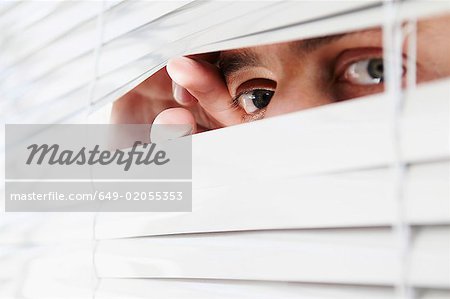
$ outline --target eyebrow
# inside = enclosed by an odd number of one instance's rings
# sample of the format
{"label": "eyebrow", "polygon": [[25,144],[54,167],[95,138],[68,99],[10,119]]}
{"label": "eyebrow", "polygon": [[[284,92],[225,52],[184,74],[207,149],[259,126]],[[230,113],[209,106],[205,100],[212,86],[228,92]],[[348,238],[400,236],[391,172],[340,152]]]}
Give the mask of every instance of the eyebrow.
{"label": "eyebrow", "polygon": [[[245,68],[261,66],[262,62],[258,55],[250,49],[240,49],[236,50],[226,51],[226,55],[221,54],[218,63],[218,65],[222,73],[225,78]],[[355,34],[353,33],[343,33],[345,34],[340,34],[303,40],[293,42],[291,46],[293,51],[304,53],[310,53],[324,46],[336,41],[350,34]]]}
{"label": "eyebrow", "polygon": [[221,53],[218,63],[218,65],[222,73],[225,78],[229,76],[234,73],[235,73],[244,68],[251,67],[256,67],[261,65],[262,63],[257,54],[252,51],[248,49],[241,49],[239,50],[235,50],[227,51],[227,53],[224,57]]}
{"label": "eyebrow", "polygon": [[348,35],[353,34],[357,34],[361,32],[353,32],[351,33],[346,33],[333,35],[303,40],[294,42],[292,45],[294,48],[294,50],[300,51],[304,53],[309,53],[314,51],[321,47],[329,44],[339,40]]}

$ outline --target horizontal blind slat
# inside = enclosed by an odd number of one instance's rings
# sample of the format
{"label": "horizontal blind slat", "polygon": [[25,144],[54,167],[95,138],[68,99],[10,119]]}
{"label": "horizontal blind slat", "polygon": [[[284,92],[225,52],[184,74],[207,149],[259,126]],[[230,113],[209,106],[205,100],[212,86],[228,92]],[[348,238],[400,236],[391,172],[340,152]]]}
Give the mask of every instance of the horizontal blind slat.
{"label": "horizontal blind slat", "polygon": [[[5,63],[4,67],[9,69],[14,68],[15,71],[22,71],[25,65],[29,65],[31,73],[37,66],[36,61],[30,60],[29,56],[34,54],[41,49],[49,45],[50,43],[66,34],[70,34],[70,30],[72,30],[81,24],[94,17],[99,11],[99,3],[82,1],[77,3],[73,2],[65,3],[52,14],[43,19],[35,25],[15,34],[11,35],[1,52]],[[12,78],[4,75],[2,85],[6,85]],[[30,73],[24,73],[24,80],[28,78]]]}
{"label": "horizontal blind slat", "polygon": [[[227,187],[193,190],[193,213],[104,213],[99,216],[96,227],[97,238],[113,238],[198,232],[231,231],[262,229],[349,227],[389,226],[396,221],[395,202],[392,192],[392,175],[388,169],[344,173],[332,175],[281,179],[246,181],[242,184],[233,184]],[[405,184],[405,200],[407,208],[407,221],[412,224],[421,225],[450,223],[450,171],[448,162],[437,163],[411,166],[406,175]]]}
{"label": "horizontal blind slat", "polygon": [[2,30],[3,34],[12,35],[17,33],[38,22],[58,10],[63,4],[57,1],[50,1],[42,3],[30,1],[31,2],[20,2],[16,5],[11,7],[6,13],[4,13],[0,19],[0,27]]}
{"label": "horizontal blind slat", "polygon": [[[5,28],[4,34],[8,39],[1,51],[1,56],[5,63],[5,68],[22,71],[24,76],[23,80],[31,77],[35,72],[36,64],[42,57],[40,51],[46,51],[53,46],[66,40],[66,38],[71,38],[76,31],[77,27],[83,27],[86,23],[93,22],[101,11],[107,11],[121,3],[123,0],[114,1],[110,0],[103,3],[88,1],[77,1],[63,2],[48,15],[34,23],[34,24],[20,31],[11,31],[11,28]],[[67,55],[72,51],[81,47],[93,45],[78,45],[78,47],[68,48],[64,51],[55,52],[60,56],[71,57]],[[8,83],[11,79],[8,74],[2,78],[2,84]],[[52,2],[40,2],[39,6],[53,5]],[[53,65],[51,60],[47,60],[45,66],[49,66]],[[39,70],[43,74],[47,71],[47,67]],[[31,72],[25,72],[27,66]]]}
{"label": "horizontal blind slat", "polygon": [[148,298],[148,294],[152,294],[156,297],[162,299],[170,298],[189,299],[208,299],[212,298],[219,299],[243,298],[248,299],[271,299],[275,298],[292,299],[296,299],[300,298],[307,299],[345,299],[389,299],[394,298],[394,293],[392,289],[379,287],[343,286],[322,284],[318,285],[312,285],[296,283],[251,281],[199,280],[185,280],[175,279],[171,280],[159,279],[155,280],[151,279],[102,279],[96,295],[97,299],[117,299],[126,297],[128,299],[139,299]]}
{"label": "horizontal blind slat", "polygon": [[[237,298],[256,299],[271,299],[275,298],[292,299],[358,299],[362,298],[369,299],[394,299],[396,296],[393,288],[349,285],[305,284],[300,283],[286,282],[215,280],[144,279],[102,279],[96,294],[97,299],[121,299],[125,297],[129,299],[141,299],[148,298],[148,294],[154,294],[156,298],[165,299],[180,298],[187,299],[233,299]],[[415,298],[420,299],[443,299],[450,297],[450,290],[418,289]]]}
{"label": "horizontal blind slat", "polygon": [[[143,238],[99,241],[95,258],[98,275],[103,278],[185,278],[263,280],[374,285],[394,285],[398,279],[398,252],[395,234],[389,229],[374,228],[370,229],[361,229],[306,231],[262,231],[152,237]],[[450,226],[440,227],[415,227],[412,233],[410,266],[408,270],[408,280],[414,287],[450,288]]]}
{"label": "horizontal blind slat", "polygon": [[36,246],[60,243],[81,242],[89,242],[94,239],[93,230],[93,225],[95,213],[28,213],[0,213],[0,246],[10,246],[24,244]]}

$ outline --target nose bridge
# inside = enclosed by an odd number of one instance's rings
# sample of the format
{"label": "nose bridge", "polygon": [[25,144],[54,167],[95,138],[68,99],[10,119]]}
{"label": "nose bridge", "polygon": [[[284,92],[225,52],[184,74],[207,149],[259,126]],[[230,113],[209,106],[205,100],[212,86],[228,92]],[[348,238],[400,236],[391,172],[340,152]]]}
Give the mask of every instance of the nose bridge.
{"label": "nose bridge", "polygon": [[267,115],[275,115],[315,107],[333,102],[330,95],[330,91],[324,86],[330,86],[325,82],[325,77],[321,75],[321,69],[317,67],[317,64],[313,57],[306,55],[299,55],[299,53],[292,51],[290,47],[269,47],[265,49],[268,52],[276,53],[277,55],[266,56],[268,65],[271,65],[276,77],[277,87],[271,102],[270,109],[267,110]]}
{"label": "nose bridge", "polygon": [[283,113],[306,109],[326,104],[333,102],[329,95],[329,92],[323,88],[323,82],[317,82],[319,81],[318,77],[302,70],[292,71],[284,72],[279,78],[274,96],[272,100],[277,105],[273,105],[275,110],[274,113],[278,114]]}
{"label": "nose bridge", "polygon": [[277,96],[283,97],[286,99],[299,98],[306,98],[314,95],[317,91],[315,86],[317,86],[317,79],[310,65],[310,61],[308,61],[308,57],[301,57],[293,54],[290,48],[285,47],[283,55],[278,56],[277,71],[278,72],[277,79]]}
{"label": "nose bridge", "polygon": [[301,99],[306,100],[311,97],[317,96],[318,92],[315,82],[314,78],[306,73],[300,70],[294,71],[284,72],[277,84],[276,92],[277,96],[281,97],[285,100],[290,100]]}

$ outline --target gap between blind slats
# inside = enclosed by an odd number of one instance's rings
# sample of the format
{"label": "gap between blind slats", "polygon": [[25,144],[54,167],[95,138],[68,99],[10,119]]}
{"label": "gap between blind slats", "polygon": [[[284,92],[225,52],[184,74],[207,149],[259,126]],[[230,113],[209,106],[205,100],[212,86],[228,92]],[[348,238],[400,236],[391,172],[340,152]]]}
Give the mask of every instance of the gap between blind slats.
{"label": "gap between blind slats", "polygon": [[[217,26],[203,30],[197,34],[173,41],[170,45],[162,45],[155,50],[143,51],[138,47],[123,47],[118,51],[111,50],[112,56],[106,55],[109,49],[102,48],[105,52],[100,59],[101,69],[112,69],[113,61],[121,61],[129,52],[134,53],[138,60],[121,66],[116,70],[108,72],[98,80],[94,98],[94,107],[99,107],[114,100],[129,91],[163,66],[170,57],[182,55],[205,52],[206,48],[202,50],[199,46],[217,42],[218,38],[225,41],[219,44],[209,46],[208,51],[212,51],[258,44],[275,42],[312,37],[366,28],[381,25],[380,18],[381,9],[369,5],[367,10],[363,10],[353,14],[338,14],[336,18],[332,12],[341,11],[343,4],[339,2],[333,2],[333,5],[329,5],[331,11],[325,11],[322,4],[318,10],[324,15],[312,17],[311,11],[301,17],[311,21],[311,23],[294,25],[278,30],[272,30],[263,34],[264,40],[259,37],[254,40],[253,35],[259,28],[251,25],[252,19],[245,14],[245,18],[237,18],[221,23]],[[427,16],[434,13],[450,11],[450,2],[432,6],[423,6],[406,2],[402,8],[400,18]],[[258,15],[252,9],[251,14],[255,24],[268,24],[262,28],[276,27],[277,22],[282,23],[291,20],[292,14],[283,15],[283,11],[302,11],[300,2],[287,2],[287,5],[293,5],[293,7],[279,7],[280,11],[279,19],[275,19],[273,25],[270,18],[265,19],[265,22],[256,22]],[[249,35],[242,39],[237,43],[231,38],[237,34],[230,28],[240,28],[240,34],[244,27]],[[121,44],[134,45],[136,39],[132,40]],[[225,39],[232,32],[229,40]],[[251,23],[241,23],[244,20]],[[355,6],[357,2],[350,2]],[[330,28],[336,31],[330,32]],[[296,20],[300,19],[296,15]],[[316,30],[311,30],[310,26]]]}
{"label": "gap between blind slats", "polygon": [[[185,30],[177,26],[175,31],[169,27],[167,34],[160,33],[156,36],[152,28],[152,24],[130,33],[103,46],[99,62],[99,72],[100,76],[95,89],[94,103],[98,107],[115,99],[145,79],[162,66],[169,57],[180,55],[189,52],[195,52],[195,49],[210,44],[215,44],[224,39],[231,39],[224,43],[214,46],[216,50],[226,46],[226,43],[233,44],[232,36],[228,37],[224,32],[232,32],[231,27],[247,28],[248,33],[258,32],[262,27],[240,24],[241,20],[249,18],[228,18],[224,23],[209,28],[182,26]],[[91,60],[87,55],[73,61],[61,69],[49,73],[47,77],[39,78],[39,84],[28,82],[30,86],[26,92],[18,94],[13,94],[9,97],[21,99],[26,105],[28,96],[32,94],[33,102],[41,104],[47,102],[54,102],[58,97],[65,98],[75,91],[90,83],[79,79],[84,77],[86,69],[91,67]],[[289,39],[305,37],[312,37],[312,33],[318,35],[329,33],[330,29],[345,31],[380,24],[379,8],[374,9],[337,17],[329,19],[321,19],[320,15],[316,16],[319,21],[300,25],[273,32],[267,32],[263,36],[279,36],[283,39]],[[423,9],[418,9],[422,6],[414,2],[406,2],[403,9],[404,17],[422,15],[445,11],[445,4],[431,6],[421,2]],[[284,15],[280,12],[279,18],[275,18],[262,28],[285,24],[281,20]],[[195,34],[176,40],[170,33],[181,31],[188,35],[190,31]],[[177,15],[168,17],[160,20],[160,24],[175,22]],[[329,13],[343,10],[337,4],[332,4]],[[326,25],[328,21],[339,22],[339,27]],[[47,60],[44,56],[40,61],[45,62],[35,70],[41,70]],[[239,39],[239,43],[245,43],[246,38],[251,41],[253,37],[249,36],[243,39]],[[301,2],[289,2],[289,5],[301,5]],[[354,18],[362,19],[363,23],[355,22]],[[311,14],[303,16],[307,20],[311,19]],[[291,11],[296,8],[287,9],[283,7],[285,11]],[[270,42],[272,38],[266,38],[265,42]],[[290,38],[282,32],[289,32]],[[28,70],[31,65],[27,65],[27,72],[34,73]],[[293,22],[292,15],[287,21]],[[57,61],[54,56],[52,54],[52,61]],[[297,22],[302,17],[296,16]],[[277,4],[281,7],[288,4]],[[16,84],[24,83],[16,80]],[[311,31],[311,26],[317,29]],[[252,11],[252,15],[259,15]],[[157,31],[164,30],[164,26]],[[42,86],[49,86],[49,88],[42,88]],[[264,8],[259,12],[263,14]],[[328,15],[322,12],[322,16]],[[234,32],[235,36],[240,34]],[[150,44],[148,40],[154,41]],[[306,30],[301,30],[304,26]]]}
{"label": "gap between blind slats", "polygon": [[[130,45],[122,48],[114,45],[116,51],[105,48],[100,63],[102,70],[112,70],[113,61],[121,61],[130,53],[134,53],[134,57],[140,57],[137,61],[123,65],[113,71],[106,73],[98,80],[93,104],[100,106],[116,99],[133,88],[159,69],[170,57],[194,53],[199,53],[259,44],[306,38],[361,29],[381,25],[381,7],[367,6],[370,8],[348,14],[333,14],[342,10],[341,1],[329,6],[331,10],[325,11],[323,5],[320,5],[322,15],[312,17],[310,9],[302,16],[304,20],[311,20],[304,24],[300,23],[278,30],[271,30],[255,38],[254,33],[261,29],[252,24],[268,24],[262,28],[272,28],[280,24],[285,24],[292,20],[292,14],[285,13],[291,11],[302,11],[300,2],[287,2],[285,7],[279,7],[279,18],[268,18],[263,22],[256,22],[265,15],[259,15],[252,11],[251,17],[239,18],[233,19],[202,31],[197,34],[173,41],[170,46],[164,45],[157,47],[148,44],[143,47],[135,46],[136,38],[131,38],[122,44]],[[424,16],[437,12],[450,11],[450,2],[440,5],[424,7],[413,2],[407,2],[402,6],[400,18],[417,17]],[[240,34],[246,33],[242,29],[247,30],[247,36],[236,41],[232,38],[238,34],[230,28],[240,28]],[[296,20],[303,20],[296,15]],[[203,49],[201,45],[209,45]],[[346,2],[355,4],[360,2]],[[107,55],[108,51],[113,55]],[[311,30],[311,26],[316,30]],[[143,36],[146,37],[145,30]]]}
{"label": "gap between blind slats", "polygon": [[[97,272],[101,278],[189,278],[285,281],[393,286],[397,280],[398,260],[395,235],[389,228],[359,228],[361,229],[295,231],[297,230],[273,231],[234,232],[210,234],[167,236],[114,240],[103,240],[98,242],[95,259]],[[410,269],[408,273],[408,281],[415,287],[450,289],[450,226],[415,227],[412,232]]]}

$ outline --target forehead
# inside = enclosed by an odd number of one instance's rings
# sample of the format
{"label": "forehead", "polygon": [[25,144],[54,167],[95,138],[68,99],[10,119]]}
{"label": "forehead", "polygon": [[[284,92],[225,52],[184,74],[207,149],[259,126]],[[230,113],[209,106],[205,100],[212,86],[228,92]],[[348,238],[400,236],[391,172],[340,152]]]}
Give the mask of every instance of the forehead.
{"label": "forehead", "polygon": [[231,56],[238,55],[245,55],[249,56],[253,54],[269,54],[274,51],[285,50],[285,49],[297,51],[308,52],[314,51],[318,48],[339,40],[343,38],[351,38],[356,37],[361,38],[365,36],[369,36],[374,33],[378,33],[382,32],[380,27],[357,31],[330,35],[308,39],[290,41],[286,42],[273,44],[256,46],[230,50],[222,51],[221,54],[221,58],[227,58]]}
{"label": "forehead", "polygon": [[363,32],[357,32],[353,33],[346,33],[310,39],[293,41],[268,45],[264,45],[239,49],[223,51],[220,54],[218,65],[225,76],[227,76],[243,68],[250,67],[257,67],[265,64],[264,63],[274,59],[278,60],[284,56],[284,54],[293,54],[302,55],[313,52],[319,48],[350,35],[361,34]]}

